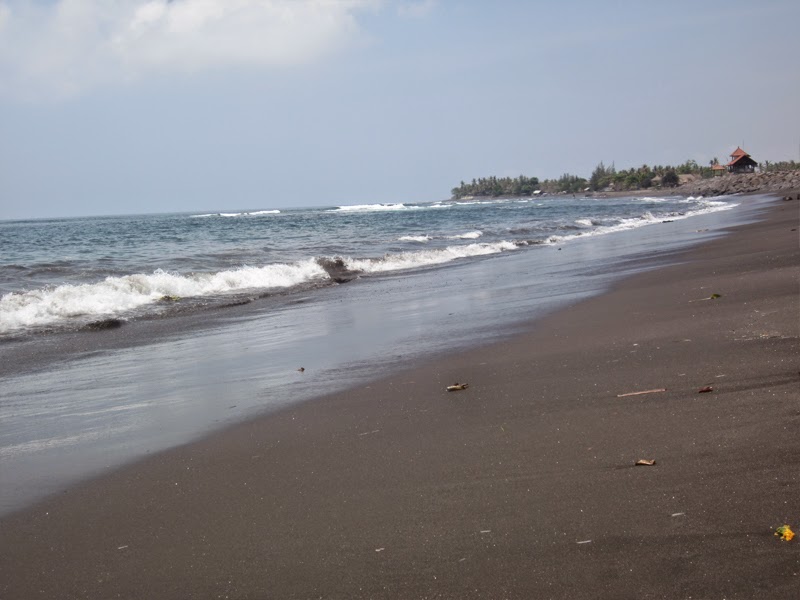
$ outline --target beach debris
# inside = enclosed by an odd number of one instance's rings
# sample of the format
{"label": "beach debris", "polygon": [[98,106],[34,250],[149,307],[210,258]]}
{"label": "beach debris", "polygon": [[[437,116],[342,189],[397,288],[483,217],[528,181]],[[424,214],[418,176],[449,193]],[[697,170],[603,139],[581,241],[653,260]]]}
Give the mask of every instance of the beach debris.
{"label": "beach debris", "polygon": [[618,394],[617,397],[623,397],[639,395],[655,393],[663,392],[667,391],[666,388],[658,388],[654,389]]}
{"label": "beach debris", "polygon": [[775,529],[774,535],[778,537],[783,541],[787,542],[792,540],[795,536],[795,534],[787,523]]}
{"label": "beach debris", "polygon": [[375,552],[381,552],[385,550],[385,547],[383,547],[375,549]]}
{"label": "beach debris", "polygon": [[653,466],[657,463],[655,459],[640,459],[635,462],[635,466]]}
{"label": "beach debris", "polygon": [[591,539],[587,540],[577,541],[576,543],[580,545],[581,544],[587,544],[592,542],[592,540]]}
{"label": "beach debris", "polygon": [[304,367],[301,367],[297,369],[297,371],[302,373],[303,371],[304,373],[305,369]]}
{"label": "beach debris", "polygon": [[718,299],[722,297],[722,295],[717,293],[712,293],[709,297],[692,300],[688,302],[692,302],[714,300]]}
{"label": "beach debris", "polygon": [[671,517],[676,517],[685,516],[685,513],[683,512],[679,512],[671,514]]}
{"label": "beach debris", "polygon": [[180,300],[180,297],[175,295],[163,295],[159,300],[162,302],[176,302]]}
{"label": "beach debris", "polygon": [[491,533],[491,530],[481,530],[480,533],[483,534],[487,533]]}
{"label": "beach debris", "polygon": [[448,392],[464,390],[468,388],[470,384],[466,383],[462,384],[457,382],[452,385],[447,387],[446,389]]}
{"label": "beach debris", "polygon": [[708,393],[713,392],[713,387],[711,386],[707,386],[700,388],[698,391],[698,393]]}
{"label": "beach debris", "polygon": [[129,547],[128,545],[124,545],[119,547],[118,546],[117,550],[121,550],[125,549]]}

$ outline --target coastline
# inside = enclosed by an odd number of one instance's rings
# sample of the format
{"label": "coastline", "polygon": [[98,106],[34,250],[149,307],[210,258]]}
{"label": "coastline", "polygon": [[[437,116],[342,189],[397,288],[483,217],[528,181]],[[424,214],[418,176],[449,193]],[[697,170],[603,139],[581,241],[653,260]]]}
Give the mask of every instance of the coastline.
{"label": "coastline", "polygon": [[[635,275],[605,293],[545,318],[513,339],[440,358],[365,386],[302,404],[237,426],[79,486],[2,520],[4,542],[0,555],[3,598],[60,597],[342,597],[550,597],[559,598],[684,597],[793,598],[800,588],[798,545],[777,542],[771,530],[787,521],[800,527],[798,414],[797,236],[798,202],[775,202],[758,223],[740,227],[730,235],[681,252],[682,263]],[[470,382],[469,390],[448,394],[443,388],[456,381]],[[660,388],[666,392],[619,398],[618,394]],[[638,458],[656,458],[655,467],[633,468]],[[697,396],[697,389],[710,385],[714,392]]]}

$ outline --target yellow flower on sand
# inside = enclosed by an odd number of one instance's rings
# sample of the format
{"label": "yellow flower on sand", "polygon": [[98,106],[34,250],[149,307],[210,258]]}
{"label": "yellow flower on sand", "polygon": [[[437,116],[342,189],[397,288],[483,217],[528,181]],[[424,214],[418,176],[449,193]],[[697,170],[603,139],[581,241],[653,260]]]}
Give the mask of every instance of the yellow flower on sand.
{"label": "yellow flower on sand", "polygon": [[795,534],[791,529],[789,525],[784,525],[777,528],[774,534],[779,537],[783,541],[790,541],[794,538]]}

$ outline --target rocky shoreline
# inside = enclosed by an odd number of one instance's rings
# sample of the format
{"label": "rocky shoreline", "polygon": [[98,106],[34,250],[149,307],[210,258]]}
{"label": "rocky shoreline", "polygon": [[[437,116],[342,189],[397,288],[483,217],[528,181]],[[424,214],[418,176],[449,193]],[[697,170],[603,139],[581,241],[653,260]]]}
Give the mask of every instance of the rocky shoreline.
{"label": "rocky shoreline", "polygon": [[762,192],[784,193],[792,197],[800,187],[800,170],[765,173],[727,174],[709,179],[698,179],[675,188],[673,192],[684,196],[695,195],[712,196]]}

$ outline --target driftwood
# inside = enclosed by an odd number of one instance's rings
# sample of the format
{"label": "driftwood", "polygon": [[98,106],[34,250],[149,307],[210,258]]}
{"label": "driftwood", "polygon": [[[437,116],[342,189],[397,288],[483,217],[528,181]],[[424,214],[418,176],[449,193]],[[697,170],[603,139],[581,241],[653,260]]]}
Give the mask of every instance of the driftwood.
{"label": "driftwood", "polygon": [[468,388],[469,384],[465,383],[463,384],[456,383],[446,388],[448,392],[464,390]]}

